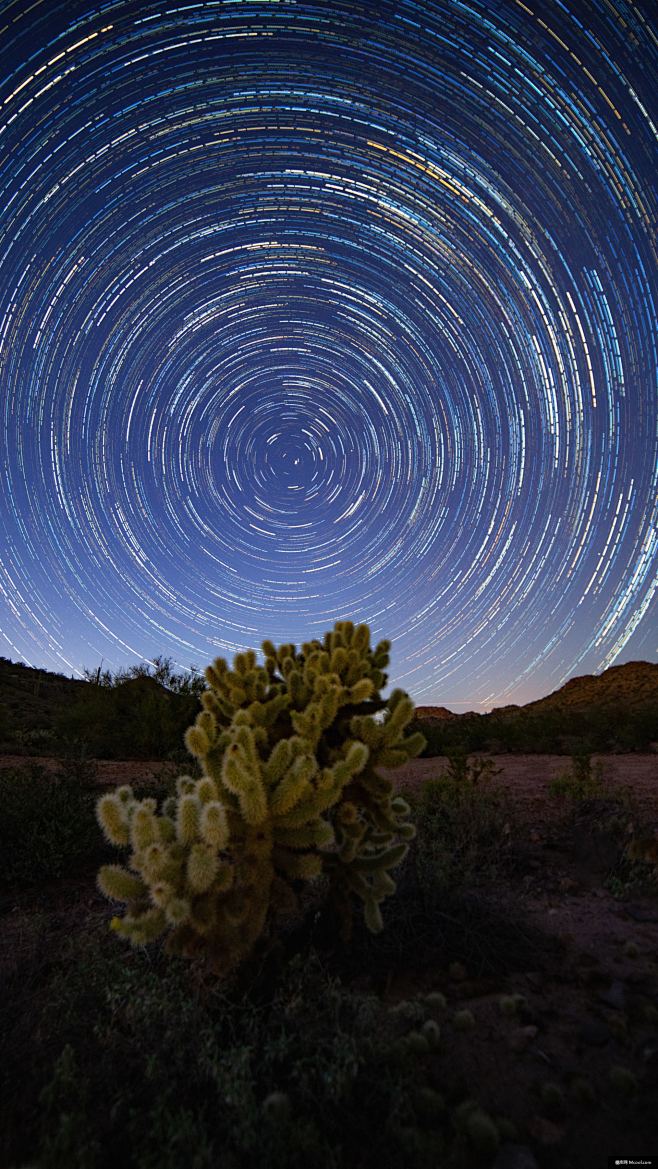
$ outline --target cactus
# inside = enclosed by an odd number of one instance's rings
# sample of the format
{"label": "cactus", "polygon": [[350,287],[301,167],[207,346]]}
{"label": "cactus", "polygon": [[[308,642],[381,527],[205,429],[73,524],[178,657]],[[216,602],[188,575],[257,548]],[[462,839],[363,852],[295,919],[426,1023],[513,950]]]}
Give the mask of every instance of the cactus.
{"label": "cactus", "polygon": [[126,786],[99,799],[96,816],[109,842],[130,849],[126,866],[105,866],[99,873],[99,887],[108,897],[126,903],[125,916],[113,919],[113,929],[140,946],[165,933],[172,952],[205,955],[217,971],[228,971],[247,956],[277,910],[283,912],[296,903],[298,883],[323,877],[348,933],[354,899],[362,901],[365,924],[374,933],[383,927],[381,904],[396,888],[391,872],[403,860],[414,832],[407,804],[376,769],[395,766],[418,755],[426,743],[421,734],[404,734],[413,716],[413,703],[403,691],[395,689],[387,700],[381,698],[391,643],[383,641],[371,650],[369,626],[345,621],[319,639],[301,645],[263,643],[264,666],[252,649],[235,656],[232,669],[220,658],[205,671],[208,687],[202,695],[202,710],[186,735],[186,746],[202,765],[203,778],[179,777],[176,796],[166,799],[159,810],[154,799],[137,800]]}

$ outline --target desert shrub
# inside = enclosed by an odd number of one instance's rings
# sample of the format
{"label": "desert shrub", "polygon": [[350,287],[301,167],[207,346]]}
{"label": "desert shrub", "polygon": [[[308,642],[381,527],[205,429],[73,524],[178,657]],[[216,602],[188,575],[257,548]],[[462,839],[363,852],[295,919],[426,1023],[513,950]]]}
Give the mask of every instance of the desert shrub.
{"label": "desert shrub", "polygon": [[465,749],[457,749],[448,754],[447,764],[441,777],[444,781],[461,789],[473,789],[481,785],[486,785],[494,778],[501,773],[501,769],[496,766],[493,760],[476,756],[472,757]]}
{"label": "desert shrub", "polygon": [[415,719],[409,729],[422,733],[426,741],[426,745],[422,753],[422,758],[434,758],[438,756],[449,756],[461,752],[471,753],[489,749],[492,738],[489,727],[488,716],[475,714],[464,714],[455,719]]}
{"label": "desert shrub", "polygon": [[50,1079],[44,1086],[40,1094],[42,1139],[38,1169],[59,1169],[65,1165],[75,1169],[94,1169],[98,1162],[99,1148],[98,1141],[94,1138],[87,1114],[89,1091],[88,1081],[80,1073],[74,1051],[70,1044],[66,1044],[54,1065]]}
{"label": "desert shrub", "polygon": [[590,756],[585,753],[572,757],[572,764],[548,784],[549,795],[561,803],[561,820],[563,828],[571,827],[578,835],[615,845],[617,864],[621,861],[626,837],[631,830],[633,821],[638,815],[630,789],[624,786],[614,785],[606,778],[604,765],[599,761],[593,764]]}
{"label": "desert shrub", "polygon": [[21,753],[26,755],[45,754],[54,750],[57,743],[56,735],[51,729],[41,728],[23,729],[19,728],[15,732],[13,738]]}
{"label": "desert shrub", "polygon": [[375,768],[396,766],[418,754],[425,743],[421,735],[404,735],[413,714],[413,702],[398,689],[385,702],[378,691],[385,685],[390,643],[381,641],[372,651],[368,626],[341,621],[323,639],[302,646],[263,644],[265,664],[259,667],[255,651],[236,654],[232,671],[221,658],[207,669],[202,711],[186,735],[186,745],[203,767],[203,778],[179,777],[176,794],[157,806],[156,799],[137,800],[128,786],[100,799],[97,816],[109,843],[129,849],[128,866],[108,865],[99,872],[99,887],[109,898],[127,904],[126,915],[112,919],[113,929],[139,946],[165,935],[171,951],[208,958],[219,973],[238,965],[250,952],[276,914],[295,912],[299,885],[322,878],[349,931],[354,897],[362,901],[366,926],[375,933],[383,927],[380,905],[396,888],[390,873],[402,860],[415,831],[407,819],[409,807]]}
{"label": "desert shrub", "polygon": [[629,801],[624,808],[625,816],[618,818],[620,845],[616,863],[608,874],[605,882],[607,887],[616,897],[641,894],[654,895],[658,889],[658,823],[654,820],[648,819]]}
{"label": "desert shrub", "polygon": [[588,754],[579,754],[572,758],[571,766],[552,780],[548,787],[549,794],[561,803],[561,814],[557,822],[571,839],[579,854],[586,850],[593,863],[601,866],[604,883],[617,897],[637,892],[651,884],[650,864],[645,863],[650,856],[651,832],[633,798],[632,792],[628,787],[613,785],[606,777],[602,761],[593,762]]}
{"label": "desert shrub", "polygon": [[492,880],[501,870],[510,841],[510,824],[511,812],[505,792],[492,782],[499,772],[491,760],[478,758],[470,759],[461,752],[452,756],[443,772],[425,782],[412,804],[417,833],[414,849],[414,862],[419,883],[427,896],[439,896],[466,886],[474,887]]}
{"label": "desert shrub", "polygon": [[120,758],[161,759],[180,749],[183,734],[199,710],[198,695],[192,692],[170,692],[154,678],[145,674],[136,674],[111,685],[89,684],[81,689],[73,701],[57,718],[57,732],[62,740],[84,744],[89,754],[97,758]]}
{"label": "desert shrub", "polygon": [[657,837],[636,838],[628,845],[621,849],[618,860],[606,877],[605,885],[614,896],[621,898],[640,895],[655,895],[658,890],[658,860]]}
{"label": "desert shrub", "polygon": [[572,755],[571,765],[549,782],[548,791],[551,796],[576,801],[590,800],[603,796],[606,791],[604,780],[604,770],[600,761],[592,763],[591,755],[583,753]]}
{"label": "desert shrub", "polygon": [[623,752],[628,750],[645,752],[650,751],[653,743],[658,742],[658,711],[656,703],[648,703],[637,708],[622,710],[620,718],[617,712],[614,722],[614,746]]}
{"label": "desert shrub", "polygon": [[410,725],[410,730],[421,733],[426,741],[421,758],[434,758],[445,753],[448,736],[445,729],[446,725],[443,720],[435,719],[421,719],[415,718]]}
{"label": "desert shrub", "polygon": [[95,799],[92,793],[83,786],[75,772],[66,770],[52,774],[36,764],[0,771],[0,881],[6,886],[33,884],[74,871],[76,865],[106,852],[100,844],[94,814]]}

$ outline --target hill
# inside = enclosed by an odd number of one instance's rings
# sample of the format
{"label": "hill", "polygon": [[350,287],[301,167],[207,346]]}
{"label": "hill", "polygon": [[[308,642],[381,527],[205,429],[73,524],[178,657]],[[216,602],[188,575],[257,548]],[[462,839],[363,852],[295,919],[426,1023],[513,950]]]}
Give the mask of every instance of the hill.
{"label": "hill", "polygon": [[451,720],[459,717],[459,715],[442,706],[421,705],[416,707],[416,717],[419,719],[426,719]]}
{"label": "hill", "polygon": [[41,741],[51,739],[53,727],[62,711],[80,696],[87,683],[41,669],[37,669],[13,662],[5,658],[0,658],[0,740],[11,745],[22,744],[38,746]]}
{"label": "hill", "polygon": [[6,754],[86,756],[103,759],[163,759],[186,755],[183,745],[183,734],[198,712],[198,691],[194,689],[174,689],[180,680],[170,673],[165,675],[172,685],[168,687],[148,673],[148,666],[135,667],[134,671],[111,676],[107,673],[95,681],[74,679],[0,658],[0,751]]}
{"label": "hill", "polygon": [[573,678],[556,691],[521,708],[526,712],[539,712],[543,710],[585,710],[594,706],[605,708],[617,708],[620,704],[626,707],[639,708],[651,703],[658,705],[658,665],[643,661],[633,661],[620,665],[611,667],[599,675],[586,675]]}
{"label": "hill", "polygon": [[522,706],[506,706],[482,715],[474,714],[454,715],[449,721],[424,712],[443,708],[422,707],[417,710],[416,723],[428,740],[425,757],[459,751],[582,754],[597,752],[649,751],[658,740],[658,664],[640,661],[611,667],[599,675],[586,675],[571,679],[552,694]]}

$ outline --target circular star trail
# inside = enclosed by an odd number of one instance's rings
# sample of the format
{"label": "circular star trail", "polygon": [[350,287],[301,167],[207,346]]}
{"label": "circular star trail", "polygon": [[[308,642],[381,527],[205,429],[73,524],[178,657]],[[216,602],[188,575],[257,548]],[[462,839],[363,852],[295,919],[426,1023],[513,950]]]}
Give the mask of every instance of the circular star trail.
{"label": "circular star trail", "polygon": [[195,2],[12,0],[0,11],[0,400],[3,553],[0,558],[2,653],[56,670],[165,654],[185,665],[272,639],[299,642],[345,617],[370,622],[375,635],[393,639],[393,679],[419,699],[469,707],[537,697],[571,676],[657,653],[658,453],[655,92],[658,50],[649,4],[622,1],[404,0],[394,3],[199,0]]}

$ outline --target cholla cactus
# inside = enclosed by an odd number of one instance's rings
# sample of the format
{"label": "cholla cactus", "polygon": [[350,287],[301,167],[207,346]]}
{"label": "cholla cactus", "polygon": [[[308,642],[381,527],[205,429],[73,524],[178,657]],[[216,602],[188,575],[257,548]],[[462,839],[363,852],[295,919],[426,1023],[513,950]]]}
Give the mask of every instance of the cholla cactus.
{"label": "cholla cactus", "polygon": [[200,781],[184,776],[177,780],[177,795],[166,799],[159,810],[154,799],[136,800],[128,786],[100,798],[96,814],[108,840],[130,849],[127,868],[112,864],[99,870],[99,887],[109,897],[127,904],[125,916],[113,919],[113,928],[136,944],[144,944],[167,932],[170,949],[188,954],[205,953],[217,970],[228,970],[247,955],[263,931],[271,913],[295,903],[299,882],[327,876],[329,890],[347,918],[355,895],[363,902],[366,925],[375,932],[382,928],[381,902],[396,889],[390,872],[402,861],[414,832],[408,806],[376,768],[393,767],[418,755],[425,743],[421,734],[404,735],[413,714],[413,702],[398,689],[384,702],[379,693],[385,684],[390,642],[382,641],[372,651],[368,625],[338,622],[333,631],[300,647],[263,642],[264,665],[258,665],[255,651],[236,654],[232,670],[219,658],[205,671],[209,688],[202,695],[203,709],[186,735],[186,746],[201,763],[204,774]]}

